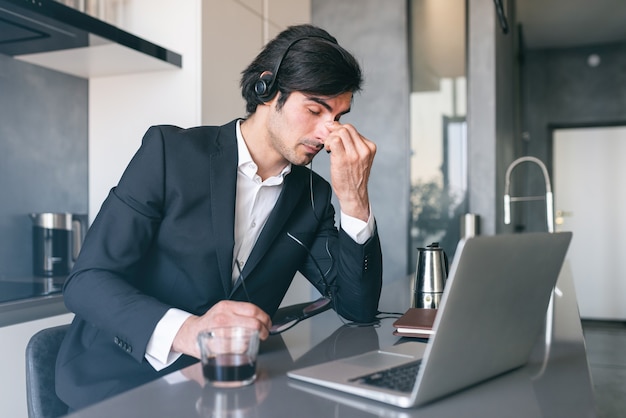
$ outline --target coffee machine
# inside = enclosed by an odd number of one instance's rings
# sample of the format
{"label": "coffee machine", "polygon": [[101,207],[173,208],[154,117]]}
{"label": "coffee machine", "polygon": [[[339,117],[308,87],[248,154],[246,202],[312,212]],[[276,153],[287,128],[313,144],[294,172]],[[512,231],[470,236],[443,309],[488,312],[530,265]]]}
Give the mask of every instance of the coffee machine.
{"label": "coffee machine", "polygon": [[79,252],[86,232],[87,216],[68,213],[31,213],[30,217],[33,222],[32,231],[33,257],[33,275],[43,277],[63,276],[68,275]]}

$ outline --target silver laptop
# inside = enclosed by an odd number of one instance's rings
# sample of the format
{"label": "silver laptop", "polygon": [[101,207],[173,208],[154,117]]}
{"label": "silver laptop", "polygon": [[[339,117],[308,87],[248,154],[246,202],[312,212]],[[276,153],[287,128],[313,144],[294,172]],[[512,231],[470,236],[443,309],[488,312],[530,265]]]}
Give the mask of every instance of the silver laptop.
{"label": "silver laptop", "polygon": [[[427,343],[412,341],[395,345],[391,347],[291,371],[286,374],[292,378],[402,407],[412,407],[425,404],[527,364],[532,348],[543,327],[550,298],[558,277],[572,236],[570,232],[556,233],[532,233],[474,237],[460,242],[454,257],[434,326],[435,333]],[[393,388],[382,378],[395,368],[412,368],[416,370],[403,390]]]}

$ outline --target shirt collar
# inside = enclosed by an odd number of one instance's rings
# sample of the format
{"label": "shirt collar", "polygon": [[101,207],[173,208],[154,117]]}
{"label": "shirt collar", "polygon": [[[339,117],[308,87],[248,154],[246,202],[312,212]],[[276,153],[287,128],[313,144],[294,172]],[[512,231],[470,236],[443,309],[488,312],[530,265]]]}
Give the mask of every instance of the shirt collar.
{"label": "shirt collar", "polygon": [[[241,124],[242,120],[241,119],[236,122],[236,131],[238,151],[238,169],[243,172],[247,176],[252,178],[256,175],[258,168],[251,156],[249,150],[241,132]],[[285,176],[291,172],[291,163],[288,163],[282,170],[279,175],[271,178],[277,178],[284,179]]]}

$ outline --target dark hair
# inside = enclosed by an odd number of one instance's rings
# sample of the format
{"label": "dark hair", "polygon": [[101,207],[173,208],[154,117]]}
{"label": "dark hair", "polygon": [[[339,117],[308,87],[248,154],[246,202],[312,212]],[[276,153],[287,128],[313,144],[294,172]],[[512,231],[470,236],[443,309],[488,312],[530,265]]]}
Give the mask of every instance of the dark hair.
{"label": "dark hair", "polygon": [[[289,27],[268,43],[255,59],[242,73],[241,83],[242,95],[246,102],[246,111],[250,114],[255,113],[257,105],[264,102],[255,91],[255,86],[263,72],[271,72],[275,76],[274,91],[280,93],[277,105],[279,109],[283,106],[290,93],[294,91],[332,97],[347,92],[355,93],[361,89],[362,77],[360,66],[354,57],[337,43],[337,40],[326,31],[312,25],[305,24]],[[278,69],[276,67],[283,56]],[[295,43],[293,41],[304,38]]]}

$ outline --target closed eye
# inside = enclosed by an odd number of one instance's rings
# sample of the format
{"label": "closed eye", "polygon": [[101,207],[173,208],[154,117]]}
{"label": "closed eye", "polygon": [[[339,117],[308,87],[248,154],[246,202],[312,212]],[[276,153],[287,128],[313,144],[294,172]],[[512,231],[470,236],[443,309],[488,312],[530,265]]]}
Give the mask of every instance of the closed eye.
{"label": "closed eye", "polygon": [[[313,96],[307,97],[307,99],[321,106],[330,113],[334,112],[331,106],[322,98],[317,97]],[[321,115],[323,109],[318,109],[316,105],[314,108],[308,108],[309,112],[314,115],[317,116]],[[338,122],[342,116],[350,112],[350,108],[348,108],[341,112],[340,112],[335,116],[334,121]]]}

